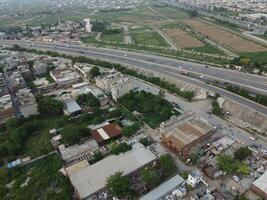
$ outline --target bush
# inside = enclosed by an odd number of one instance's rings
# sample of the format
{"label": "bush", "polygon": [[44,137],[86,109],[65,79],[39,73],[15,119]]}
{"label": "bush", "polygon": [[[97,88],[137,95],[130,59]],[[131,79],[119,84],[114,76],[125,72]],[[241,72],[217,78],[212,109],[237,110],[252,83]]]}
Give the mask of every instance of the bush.
{"label": "bush", "polygon": [[152,142],[150,138],[144,137],[145,138],[140,138],[139,142],[145,146],[150,146],[148,145],[152,144]]}
{"label": "bush", "polygon": [[234,154],[235,158],[236,159],[241,161],[252,155],[252,151],[247,147],[243,147],[239,148],[237,151],[236,150]]}
{"label": "bush", "polygon": [[99,107],[100,105],[100,103],[98,99],[94,96],[93,95],[92,93],[88,93],[88,94],[79,95],[77,99],[77,102],[79,105],[93,107]]}
{"label": "bush", "polygon": [[63,129],[62,135],[64,143],[67,145],[72,145],[76,143],[79,143],[81,139],[89,136],[90,135],[90,131],[87,127],[79,125],[70,124],[70,125],[65,126]]}
{"label": "bush", "polygon": [[167,154],[165,155],[160,156],[159,161],[161,170],[162,170],[164,176],[167,177],[176,172],[177,171],[177,167],[175,163],[175,162],[171,156],[172,155]]}
{"label": "bush", "polygon": [[131,126],[123,128],[123,130],[122,134],[127,137],[129,137],[136,133],[140,128],[140,127],[139,123],[135,123]]}
{"label": "bush", "polygon": [[113,145],[112,144],[111,150],[111,154],[118,155],[121,153],[124,153],[132,149],[132,146],[127,144],[128,143],[119,143],[121,144]]}

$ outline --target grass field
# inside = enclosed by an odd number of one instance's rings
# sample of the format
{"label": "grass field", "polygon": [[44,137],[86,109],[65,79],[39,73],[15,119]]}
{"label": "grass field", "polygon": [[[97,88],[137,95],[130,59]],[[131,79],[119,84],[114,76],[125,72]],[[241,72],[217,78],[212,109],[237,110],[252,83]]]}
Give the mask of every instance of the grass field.
{"label": "grass field", "polygon": [[259,52],[249,53],[241,53],[240,56],[245,57],[251,58],[249,59],[253,62],[257,62],[256,61],[259,63],[263,64],[267,64],[267,51],[263,52]]}
{"label": "grass field", "polygon": [[169,46],[165,40],[156,32],[147,32],[145,33],[132,33],[131,35],[135,44],[141,44],[155,46],[160,46],[167,47]]}
{"label": "grass field", "polygon": [[[0,169],[0,191],[1,189],[0,198],[2,200],[8,200],[12,199],[23,200],[37,199],[50,200],[50,199],[57,200],[62,200],[60,199],[68,200],[72,199],[72,188],[67,178],[60,174],[59,175],[59,170],[62,166],[62,163],[58,156],[54,154],[44,159],[35,162],[29,165],[19,168],[15,170],[10,170]],[[11,183],[11,188],[7,188],[6,185]]]}
{"label": "grass field", "polygon": [[254,52],[267,51],[267,48],[266,48],[255,43],[247,40],[233,33],[228,32],[215,26],[208,24],[195,20],[188,20],[184,22],[197,32],[199,32],[204,35],[216,41],[217,43],[228,47],[234,51],[239,53],[242,52]]}
{"label": "grass field", "polygon": [[167,7],[155,7],[154,5],[153,9],[157,11],[168,18],[175,20],[181,20],[189,18],[188,14],[180,10],[178,12],[177,8]]}
{"label": "grass field", "polygon": [[114,34],[103,34],[101,39],[104,41],[115,42],[123,42],[123,37],[125,36],[121,33],[116,33]]}
{"label": "grass field", "polygon": [[199,52],[213,54],[218,54],[223,55],[223,52],[222,52],[217,48],[211,45],[207,44],[203,45],[205,46],[199,47],[189,48],[186,50],[193,50],[195,52]]}

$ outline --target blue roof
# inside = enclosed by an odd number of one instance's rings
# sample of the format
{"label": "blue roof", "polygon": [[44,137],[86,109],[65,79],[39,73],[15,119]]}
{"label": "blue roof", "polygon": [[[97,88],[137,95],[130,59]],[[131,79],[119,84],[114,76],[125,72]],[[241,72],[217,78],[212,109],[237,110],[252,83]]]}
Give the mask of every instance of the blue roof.
{"label": "blue roof", "polygon": [[69,100],[65,101],[65,104],[67,109],[69,113],[73,113],[77,112],[81,110],[81,108],[75,100]]}

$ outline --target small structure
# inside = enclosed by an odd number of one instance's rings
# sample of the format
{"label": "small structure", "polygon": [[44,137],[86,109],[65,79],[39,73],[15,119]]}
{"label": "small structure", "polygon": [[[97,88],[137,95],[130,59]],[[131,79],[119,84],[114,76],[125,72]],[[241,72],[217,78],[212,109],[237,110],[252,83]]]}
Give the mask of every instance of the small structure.
{"label": "small structure", "polygon": [[70,115],[74,116],[82,113],[82,110],[78,103],[74,100],[70,99],[68,100],[67,100],[63,103],[65,104],[65,108],[64,112],[66,115]]}
{"label": "small structure", "polygon": [[100,146],[105,144],[112,139],[116,139],[122,136],[122,129],[119,125],[115,124],[109,124],[94,130],[92,130],[91,134],[92,136],[97,142]]}
{"label": "small structure", "polygon": [[202,175],[203,175],[201,171],[197,169],[195,170],[194,170],[190,173],[189,173],[187,181],[187,185],[188,184],[194,188],[195,187],[201,182],[202,182]]}
{"label": "small structure", "polygon": [[14,168],[22,164],[22,163],[21,159],[16,159],[18,160],[15,160],[7,164],[7,168],[10,168],[8,169],[13,168]]}
{"label": "small structure", "polygon": [[184,180],[181,176],[177,174],[177,175],[173,177],[156,188],[151,191],[147,194],[140,198],[140,200],[159,200],[166,195],[182,184],[184,181]]}
{"label": "small structure", "polygon": [[252,183],[252,185],[251,189],[256,193],[262,197],[263,199],[267,199],[267,171],[256,180]]}

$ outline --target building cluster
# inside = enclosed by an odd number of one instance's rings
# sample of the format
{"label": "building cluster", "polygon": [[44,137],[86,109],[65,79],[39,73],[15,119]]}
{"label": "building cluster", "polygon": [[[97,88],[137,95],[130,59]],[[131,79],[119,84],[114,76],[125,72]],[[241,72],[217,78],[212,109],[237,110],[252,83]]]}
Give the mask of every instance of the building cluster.
{"label": "building cluster", "polygon": [[236,12],[242,11],[261,12],[265,12],[267,11],[266,2],[265,0],[252,0],[254,1],[246,0],[179,0],[180,3],[190,6],[201,8],[209,9],[213,10],[215,8],[222,8],[230,10]]}

